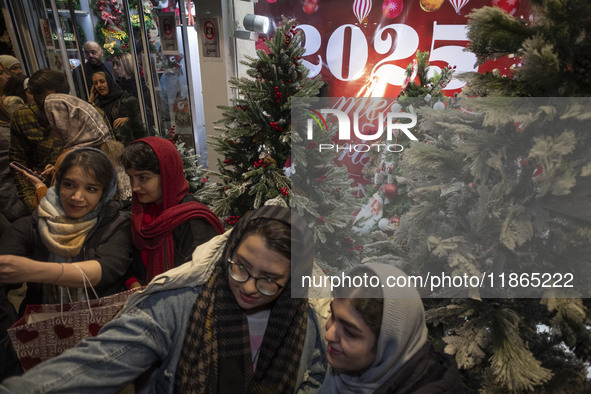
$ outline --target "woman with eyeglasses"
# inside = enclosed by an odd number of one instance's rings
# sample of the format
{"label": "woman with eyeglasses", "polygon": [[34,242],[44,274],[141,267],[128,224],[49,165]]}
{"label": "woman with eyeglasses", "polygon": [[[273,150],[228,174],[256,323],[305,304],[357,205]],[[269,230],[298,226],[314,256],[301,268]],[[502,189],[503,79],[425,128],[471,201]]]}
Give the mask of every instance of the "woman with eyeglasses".
{"label": "woman with eyeglasses", "polygon": [[7,379],[0,386],[0,392],[43,392],[47,391],[97,393],[116,392],[142,374],[146,378],[136,382],[136,390],[154,393],[288,393],[300,391],[314,391],[321,383],[325,373],[325,361],[320,332],[322,324],[306,298],[291,298],[299,276],[310,272],[313,259],[312,236],[306,223],[289,209],[275,206],[264,206],[243,217],[232,230],[216,237],[196,249],[192,261],[158,276],[142,291],[131,296],[120,314],[103,328],[97,337],[85,339],[76,347],[30,370],[22,377]]}

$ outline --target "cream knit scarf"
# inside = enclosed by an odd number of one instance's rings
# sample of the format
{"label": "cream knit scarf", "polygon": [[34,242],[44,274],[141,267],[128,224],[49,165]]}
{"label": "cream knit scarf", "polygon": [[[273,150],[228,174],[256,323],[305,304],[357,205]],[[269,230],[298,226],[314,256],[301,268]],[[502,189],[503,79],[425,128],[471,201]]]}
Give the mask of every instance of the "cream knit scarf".
{"label": "cream knit scarf", "polygon": [[38,207],[37,212],[39,217],[38,224],[40,234],[44,244],[51,253],[64,257],[73,257],[78,255],[90,230],[96,225],[99,208],[81,218],[77,219],[73,219],[67,216],[61,205],[59,198],[54,187],[48,189],[46,196],[41,201]]}

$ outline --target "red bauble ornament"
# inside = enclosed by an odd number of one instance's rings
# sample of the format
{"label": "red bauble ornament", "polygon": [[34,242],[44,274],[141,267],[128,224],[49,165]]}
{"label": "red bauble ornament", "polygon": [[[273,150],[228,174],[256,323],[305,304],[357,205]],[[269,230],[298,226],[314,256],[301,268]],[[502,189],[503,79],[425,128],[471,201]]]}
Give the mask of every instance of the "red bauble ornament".
{"label": "red bauble ornament", "polygon": [[515,14],[519,5],[519,0],[492,0],[491,2],[491,6],[495,6],[500,8],[505,11],[511,15]]}
{"label": "red bauble ornament", "polygon": [[396,185],[392,184],[384,184],[381,189],[384,197],[390,199],[395,198],[397,195],[397,189]]}
{"label": "red bauble ornament", "polygon": [[310,0],[305,0],[302,7],[304,12],[308,14],[312,14],[316,12],[318,8],[318,1]]}
{"label": "red bauble ornament", "polygon": [[399,216],[395,216],[391,218],[388,221],[389,224],[395,224],[393,225],[398,226],[400,223],[400,218]]}
{"label": "red bauble ornament", "polygon": [[382,5],[382,14],[387,18],[393,19],[400,15],[402,11],[403,7],[403,1],[401,0],[384,0],[383,4]]}

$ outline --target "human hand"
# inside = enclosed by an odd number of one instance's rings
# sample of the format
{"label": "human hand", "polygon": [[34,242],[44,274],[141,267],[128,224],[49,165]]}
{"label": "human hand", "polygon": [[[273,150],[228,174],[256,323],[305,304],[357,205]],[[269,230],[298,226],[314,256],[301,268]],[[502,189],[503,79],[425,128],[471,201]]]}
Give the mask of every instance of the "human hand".
{"label": "human hand", "polygon": [[16,170],[26,178],[31,184],[37,188],[44,186],[44,173],[40,174],[29,169],[25,167],[21,164],[16,162],[11,162],[10,167]]}
{"label": "human hand", "polygon": [[136,281],[135,283],[134,281],[134,283],[130,285],[130,290],[133,289],[142,287],[140,283]]}
{"label": "human hand", "polygon": [[128,117],[122,117],[124,118],[119,118],[114,120],[113,125],[114,128],[116,129],[125,124],[129,119]]}
{"label": "human hand", "polygon": [[33,261],[24,257],[13,255],[0,255],[0,283],[21,283],[27,281],[28,277],[31,273],[31,269],[33,265]]}
{"label": "human hand", "polygon": [[44,169],[41,175],[46,177],[49,176],[53,176],[56,170],[55,166],[52,164],[47,164]]}

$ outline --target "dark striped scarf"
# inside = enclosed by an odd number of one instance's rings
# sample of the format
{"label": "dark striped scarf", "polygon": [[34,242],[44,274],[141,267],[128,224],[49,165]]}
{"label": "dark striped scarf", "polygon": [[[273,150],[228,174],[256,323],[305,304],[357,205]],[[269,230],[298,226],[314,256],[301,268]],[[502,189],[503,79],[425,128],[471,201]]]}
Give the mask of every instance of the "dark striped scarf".
{"label": "dark striped scarf", "polygon": [[228,284],[228,275],[224,264],[220,260],[210,279],[203,287],[193,307],[176,373],[175,392],[180,393],[291,393],[295,391],[301,354],[306,333],[308,303],[306,298],[291,298],[291,289],[289,284],[273,305],[258,360],[256,371],[253,372],[248,328],[246,315],[236,302]]}

